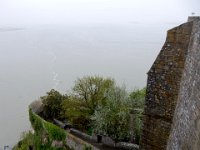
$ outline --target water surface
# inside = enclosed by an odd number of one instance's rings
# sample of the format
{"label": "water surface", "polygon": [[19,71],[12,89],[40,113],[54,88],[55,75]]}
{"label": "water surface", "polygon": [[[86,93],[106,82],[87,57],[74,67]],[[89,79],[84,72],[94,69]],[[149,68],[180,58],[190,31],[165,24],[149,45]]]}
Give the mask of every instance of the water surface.
{"label": "water surface", "polygon": [[150,24],[146,25],[138,23],[131,23],[127,24],[116,25],[110,24],[70,25],[46,25],[36,26],[14,27],[0,27],[0,149],[5,145],[12,145],[18,141],[22,132],[30,129],[30,124],[28,120],[28,106],[33,100],[37,99],[47,91],[54,88],[62,92],[69,92],[73,84],[77,77],[82,77],[86,75],[101,75],[105,77],[111,77],[115,79],[118,84],[126,84],[128,91],[132,90],[136,87],[140,88],[146,86],[146,74],[156,57],[165,39],[166,31],[169,27],[174,26],[169,24],[163,25]]}

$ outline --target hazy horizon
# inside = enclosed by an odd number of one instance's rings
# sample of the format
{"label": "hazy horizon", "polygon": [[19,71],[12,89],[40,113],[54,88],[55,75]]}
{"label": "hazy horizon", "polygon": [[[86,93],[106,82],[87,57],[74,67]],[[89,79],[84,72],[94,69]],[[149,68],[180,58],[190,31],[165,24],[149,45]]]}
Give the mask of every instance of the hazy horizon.
{"label": "hazy horizon", "polygon": [[133,0],[52,0],[2,0],[0,3],[0,64],[1,71],[0,76],[0,111],[0,149],[5,145],[15,144],[19,139],[22,132],[30,129],[30,124],[28,118],[28,105],[33,101],[43,95],[53,87],[63,93],[69,92],[75,80],[86,75],[99,75],[105,77],[111,77],[115,79],[119,85],[125,84],[129,91],[137,87],[142,89],[146,84],[147,73],[159,52],[165,40],[167,30],[187,21],[187,17],[193,13],[200,16],[199,4],[199,0],[176,0],[178,1],[166,0],[161,1]]}
{"label": "hazy horizon", "polygon": [[88,75],[99,75],[105,77],[113,77],[119,85],[125,85],[129,91],[135,88],[143,88],[146,84],[146,74],[156,57],[165,39],[166,29],[170,25],[156,26],[142,26],[137,24],[124,26],[116,25],[98,25],[90,26],[42,26],[32,27],[23,29],[9,30],[0,33],[0,49],[1,47],[0,64],[1,71],[0,78],[0,109],[2,113],[0,115],[0,145],[14,144],[20,136],[22,132],[30,129],[30,124],[28,120],[28,105],[33,101],[43,95],[48,91],[53,88],[63,93],[69,92],[75,81],[78,77],[82,77]]}
{"label": "hazy horizon", "polygon": [[200,3],[198,0],[161,0],[163,1],[157,0],[152,1],[144,0],[83,0],[35,0],[2,0],[0,4],[0,19],[1,21],[0,26],[24,26],[48,24],[70,24],[74,25],[79,24],[102,23],[124,24],[131,23],[131,22],[144,24],[145,23],[158,23],[162,24],[171,23],[180,23],[186,20],[187,16],[194,15],[200,15],[199,7]]}

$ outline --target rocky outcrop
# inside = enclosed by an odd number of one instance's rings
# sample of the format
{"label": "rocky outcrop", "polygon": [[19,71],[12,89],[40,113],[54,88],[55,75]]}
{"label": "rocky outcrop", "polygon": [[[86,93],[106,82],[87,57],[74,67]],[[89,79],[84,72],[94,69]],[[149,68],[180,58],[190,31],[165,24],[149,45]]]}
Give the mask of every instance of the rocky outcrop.
{"label": "rocky outcrop", "polygon": [[[140,149],[145,150],[159,150],[166,149],[168,140],[169,140],[169,145],[177,145],[180,141],[184,142],[184,140],[177,140],[183,137],[178,135],[177,127],[181,131],[182,129],[183,136],[186,125],[184,127],[182,121],[176,121],[181,119],[189,121],[194,119],[194,112],[200,115],[200,112],[188,107],[193,106],[192,103],[197,107],[197,103],[200,103],[200,99],[198,92],[200,85],[198,77],[200,77],[200,68],[199,64],[200,60],[199,45],[199,33],[200,27],[198,23],[200,19],[197,17],[191,17],[188,22],[183,24],[168,31],[166,41],[163,47],[153,65],[148,73],[147,92],[144,115],[143,120],[143,125],[140,145]],[[188,101],[192,104],[187,106],[185,111],[185,106]],[[177,149],[170,146],[168,146],[168,149]],[[191,93],[194,92],[193,86],[196,88],[196,93]],[[188,131],[187,138],[189,138],[190,131]],[[197,140],[200,136],[194,135]],[[193,94],[193,98],[189,97]],[[189,95],[185,95],[186,92]],[[172,123],[174,124],[172,129]],[[174,142],[175,139],[178,142]],[[192,109],[194,111],[189,111]],[[190,125],[187,123],[188,127]]]}

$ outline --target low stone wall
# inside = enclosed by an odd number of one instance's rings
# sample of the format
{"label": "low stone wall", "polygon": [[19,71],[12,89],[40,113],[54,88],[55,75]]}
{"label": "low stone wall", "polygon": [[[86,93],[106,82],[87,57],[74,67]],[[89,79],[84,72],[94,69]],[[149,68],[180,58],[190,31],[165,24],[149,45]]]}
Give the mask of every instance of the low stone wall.
{"label": "low stone wall", "polygon": [[[64,144],[64,140],[65,140],[67,135],[66,134],[65,130],[64,130],[57,126],[45,120],[34,112],[33,112],[31,108],[29,110],[29,117],[33,130],[34,128],[34,133],[38,136],[41,142],[41,143],[36,146],[42,146],[40,145],[48,146],[51,142],[52,147],[62,147]],[[42,147],[36,147],[36,149],[40,149]]]}
{"label": "low stone wall", "polygon": [[42,144],[44,144],[46,139],[51,139],[52,143],[52,147],[56,147],[58,148],[63,146],[65,141],[65,143],[70,149],[77,150],[99,150],[99,149],[88,143],[69,133],[57,126],[49,122],[48,122],[39,116],[34,112],[30,109],[29,110],[29,115],[31,123],[33,128],[36,133],[40,133],[41,138],[42,138],[44,133],[46,134],[42,140],[44,141]]}
{"label": "low stone wall", "polygon": [[84,141],[69,133],[68,132],[66,140],[66,144],[67,144],[69,148],[76,150],[101,150],[88,143]]}
{"label": "low stone wall", "polygon": [[116,144],[116,147],[120,149],[127,150],[139,150],[139,145],[134,144],[130,143],[122,142],[120,142]]}
{"label": "low stone wall", "polygon": [[70,129],[70,133],[72,133],[72,134],[77,136],[85,140],[93,142],[97,142],[97,138],[94,134],[94,136],[91,136],[87,134],[73,128]]}
{"label": "low stone wall", "polygon": [[[115,144],[115,143],[111,138],[106,136],[102,136],[102,139],[101,144],[105,146],[111,147],[115,148],[114,147],[119,150],[119,149],[122,150],[122,149],[125,150],[139,150],[139,145],[125,142],[120,142]],[[97,143],[97,136],[93,135],[94,136],[90,136],[78,130],[72,128],[71,130],[70,128],[70,133],[72,133],[72,134],[77,136],[85,140],[90,141],[96,143]]]}

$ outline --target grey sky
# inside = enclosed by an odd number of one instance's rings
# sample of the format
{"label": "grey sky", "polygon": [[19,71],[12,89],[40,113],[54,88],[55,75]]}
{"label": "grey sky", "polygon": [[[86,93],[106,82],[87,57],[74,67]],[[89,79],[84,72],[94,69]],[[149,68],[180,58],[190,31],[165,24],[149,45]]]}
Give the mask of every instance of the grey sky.
{"label": "grey sky", "polygon": [[194,11],[196,15],[200,15],[200,0],[0,0],[0,26],[11,25],[38,24],[48,24],[79,23],[127,23],[131,22],[154,23],[165,23],[184,22],[187,18]]}

